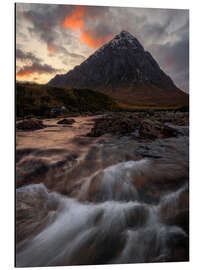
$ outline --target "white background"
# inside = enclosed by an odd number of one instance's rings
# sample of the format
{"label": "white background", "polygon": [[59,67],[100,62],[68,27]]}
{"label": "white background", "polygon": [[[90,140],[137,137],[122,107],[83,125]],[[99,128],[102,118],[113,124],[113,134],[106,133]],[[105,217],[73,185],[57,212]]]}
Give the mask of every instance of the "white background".
{"label": "white background", "polygon": [[[68,4],[105,5],[137,7],[177,8],[190,9],[190,263],[171,263],[123,265],[86,266],[80,267],[67,267],[67,269],[73,270],[82,269],[130,269],[178,269],[203,269],[203,209],[203,178],[202,174],[203,164],[203,146],[202,142],[203,132],[203,123],[202,119],[203,113],[203,49],[203,5],[201,1],[183,0],[185,1],[169,0],[162,1],[154,0],[119,0],[110,0],[93,0],[43,1],[31,1],[22,1],[24,2]],[[0,205],[1,209],[0,214],[0,265],[3,270],[14,268],[14,205],[14,151],[15,147],[14,136],[14,50],[14,0],[1,1],[0,8],[0,25],[1,29],[0,34],[0,77],[1,81],[0,86],[0,144]],[[53,269],[64,269],[57,267]],[[49,270],[54,268],[45,268]]]}

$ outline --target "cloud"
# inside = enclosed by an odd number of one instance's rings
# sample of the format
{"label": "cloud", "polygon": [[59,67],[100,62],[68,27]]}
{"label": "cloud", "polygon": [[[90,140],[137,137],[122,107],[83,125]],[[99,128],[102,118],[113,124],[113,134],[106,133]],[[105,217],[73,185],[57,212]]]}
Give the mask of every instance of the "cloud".
{"label": "cloud", "polygon": [[[152,54],[159,63],[160,65],[165,71],[167,73],[171,76],[178,87],[187,92],[189,91],[189,35],[185,33],[187,32],[181,31],[181,36],[179,36],[179,40],[175,42],[168,42],[165,44],[152,44],[150,48],[150,50]],[[184,25],[184,29],[186,29],[185,27]]]}
{"label": "cloud", "polygon": [[72,30],[76,30],[81,29],[84,27],[84,21],[85,7],[81,6],[76,6],[70,15],[66,15],[65,19],[62,23],[63,28],[64,27],[71,28]]}
{"label": "cloud", "polygon": [[62,55],[64,57],[65,55],[65,58],[69,58],[70,56],[72,58],[81,60],[85,60],[85,57],[83,55],[69,52],[65,47],[58,45],[53,46],[48,48],[50,55],[51,56],[53,56],[55,52],[56,53],[59,55]]}
{"label": "cloud", "polygon": [[47,49],[52,48],[56,40],[59,39],[60,35],[57,31],[55,27],[59,26],[60,22],[65,19],[65,16],[70,13],[73,8],[73,6],[54,5],[40,4],[32,4],[30,9],[26,10],[28,9],[22,11],[22,16],[26,21],[30,23],[30,25],[28,28],[29,32],[33,35],[35,35],[39,37],[39,39],[47,44]]}
{"label": "cloud", "polygon": [[[146,50],[150,51],[160,65],[172,78],[176,84],[181,88],[184,84],[184,89],[188,91],[188,72],[189,66],[188,52],[189,50],[188,45],[189,14],[188,10],[141,8],[104,7],[92,6],[56,5],[40,4],[17,4],[19,12],[17,18],[17,34],[21,35],[20,44],[23,39],[23,34],[30,35],[33,39],[37,38],[42,42],[46,44],[48,56],[53,56],[59,59],[63,63],[67,63],[68,68],[70,69],[77,65],[95,50],[111,39],[122,30],[128,31],[139,39]],[[25,43],[29,41],[25,39]]]}
{"label": "cloud", "polygon": [[83,29],[83,30],[80,36],[80,41],[85,44],[92,48],[94,48],[96,49],[100,47],[104,44],[109,41],[113,38],[113,35],[105,36],[99,36],[96,34],[95,36],[94,32],[86,30]]}
{"label": "cloud", "polygon": [[56,52],[56,46],[53,45],[51,46],[48,45],[47,47],[49,54],[52,54]]}
{"label": "cloud", "polygon": [[72,10],[71,14],[66,15],[66,16],[63,22],[62,20],[61,27],[62,27],[70,29],[74,31],[77,31],[80,35],[80,42],[81,42],[87,45],[92,48],[97,48],[101,46],[105,43],[109,41],[113,36],[112,31],[109,31],[110,27],[102,26],[102,24],[98,24],[97,27],[89,28],[88,25],[92,25],[93,21],[98,20],[98,18],[104,18],[106,10],[107,12],[109,8],[102,7],[100,8],[96,7],[74,6],[76,7]]}
{"label": "cloud", "polygon": [[43,42],[47,45],[47,51],[49,56],[59,55],[59,57],[63,56],[64,60],[65,59],[75,58],[75,60],[84,60],[86,57],[81,54],[70,51],[65,48],[63,44],[72,45],[73,41],[75,41],[75,37],[67,31],[63,31],[62,23],[68,23],[66,20],[67,16],[72,16],[72,24],[74,29],[74,21],[76,24],[75,29],[79,27],[81,22],[80,22],[79,18],[84,15],[81,15],[82,11],[82,7],[77,8],[75,13],[71,11],[75,10],[75,6],[67,5],[42,5],[32,4],[30,10],[26,10],[22,12],[22,15],[26,21],[28,21],[31,25],[28,26],[28,30],[33,37],[36,36]]}
{"label": "cloud", "polygon": [[[17,71],[16,76],[19,77],[29,77],[30,75],[37,74],[51,74],[63,71],[60,69],[56,69],[51,66],[47,64],[42,64],[42,59],[39,58],[34,55],[33,53],[29,52],[25,52],[20,49],[16,49],[16,59],[22,61],[20,62],[27,63],[22,67],[17,66],[16,71]],[[36,77],[33,79],[36,80]]]}
{"label": "cloud", "polygon": [[45,64],[34,63],[30,65],[26,65],[19,70],[16,75],[18,76],[16,77],[27,77],[33,74],[51,74],[63,71],[60,69],[56,69],[49,65]]}
{"label": "cloud", "polygon": [[40,63],[41,61],[41,59],[40,59],[30,52],[24,52],[20,49],[16,49],[16,59],[24,62],[25,61],[30,61]]}

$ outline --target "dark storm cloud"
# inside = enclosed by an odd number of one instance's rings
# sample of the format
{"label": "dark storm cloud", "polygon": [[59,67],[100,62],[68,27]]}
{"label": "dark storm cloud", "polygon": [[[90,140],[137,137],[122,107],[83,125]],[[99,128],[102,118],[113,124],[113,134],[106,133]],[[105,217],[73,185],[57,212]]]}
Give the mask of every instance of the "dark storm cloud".
{"label": "dark storm cloud", "polygon": [[36,36],[47,45],[48,51],[54,53],[49,55],[53,56],[56,52],[59,56],[61,55],[66,58],[70,58],[71,57],[80,60],[84,60],[85,58],[83,55],[75,53],[70,52],[63,46],[58,44],[65,42],[65,44],[72,44],[74,39],[73,35],[66,30],[66,31],[62,28],[58,31],[57,27],[60,27],[66,16],[70,15],[74,9],[74,6],[48,5],[36,5],[32,3],[31,10],[27,10],[23,12],[23,17],[32,24],[28,28],[28,30],[32,36]]}
{"label": "dark storm cloud", "polygon": [[189,74],[189,41],[190,40],[186,39],[185,40],[181,40],[173,44],[169,43],[168,43],[164,45],[159,45],[152,47],[151,51],[154,56],[158,61],[160,65],[164,70],[166,72],[173,78],[174,78],[174,82],[181,88],[182,87],[187,92],[188,92],[189,82],[188,74]]}
{"label": "dark storm cloud", "polygon": [[24,52],[20,49],[16,49],[16,59],[22,61],[23,61],[23,62],[28,60],[29,61],[40,63],[41,61],[41,59],[40,59],[30,52]]}
{"label": "dark storm cloud", "polygon": [[42,59],[39,58],[34,55],[33,53],[29,52],[24,52],[24,51],[20,49],[16,49],[16,59],[26,63],[27,62],[31,62],[31,64],[26,64],[22,67],[19,67],[18,65],[17,72],[17,76],[20,77],[21,77],[36,73],[39,74],[51,74],[63,71],[60,69],[56,69],[51,66],[46,64],[42,64]]}
{"label": "dark storm cloud", "polygon": [[58,45],[57,44],[54,48],[55,52],[59,55],[61,54],[63,58],[65,54],[66,57],[70,57],[80,60],[85,60],[85,57],[83,55],[69,52],[65,47]]}
{"label": "dark storm cloud", "polygon": [[[46,43],[48,47],[51,46],[56,45],[61,38],[61,32],[66,39],[66,43],[71,43],[73,36],[66,28],[66,31],[61,27],[60,32],[58,31],[57,27],[61,26],[66,17],[72,14],[75,10],[75,6],[69,5],[45,5],[32,4],[29,9],[22,12],[23,18],[32,24],[28,28],[28,30],[32,36],[36,35],[42,41]],[[84,6],[85,11],[83,21],[84,19],[85,28],[89,31],[94,35],[98,37],[104,37],[113,33],[117,33],[111,27],[110,29],[110,24],[106,25],[102,25],[101,22],[105,22],[104,17],[109,23],[109,18],[105,17],[112,13],[109,12],[109,7],[93,7]],[[98,25],[94,25],[93,21],[99,22]],[[89,27],[92,24],[93,28]]]}
{"label": "dark storm cloud", "polygon": [[56,69],[51,66],[50,65],[37,63],[33,63],[32,65],[26,65],[17,72],[17,76],[20,77],[21,77],[33,74],[35,73],[40,74],[51,74],[63,71],[60,69]]}
{"label": "dark storm cloud", "polygon": [[141,34],[143,40],[145,40],[145,43],[148,44],[157,40],[161,41],[161,39],[167,35],[168,35],[167,30],[167,29],[170,24],[170,20],[169,20],[163,25],[159,23],[151,24],[144,24],[140,31],[139,31]]}
{"label": "dark storm cloud", "polygon": [[[167,74],[169,74],[177,85],[187,91],[189,87],[188,81],[189,59],[189,41],[189,27],[188,23],[189,19],[189,10],[161,9],[127,8],[84,6],[83,9],[85,10],[82,18],[84,25],[80,32],[84,35],[81,41],[91,48],[95,49],[112,38],[121,31],[125,30],[136,36],[146,50],[150,51],[157,61]],[[73,29],[61,27],[62,24],[67,16],[72,15],[75,11],[75,6],[53,5],[47,5],[31,4],[22,13],[23,18],[30,22],[28,30],[30,34],[37,37],[46,44],[49,52],[49,48],[54,51],[63,62],[71,62],[76,64],[85,58],[80,51],[76,54],[74,49],[76,42]],[[64,46],[69,46],[68,51]]]}
{"label": "dark storm cloud", "polygon": [[189,31],[189,20],[183,26],[176,30],[173,34],[175,34],[178,40],[174,42],[168,42],[165,44],[152,44],[149,49],[152,54],[164,70],[166,72],[170,75],[178,87],[187,92],[189,91]]}
{"label": "dark storm cloud", "polygon": [[86,9],[85,15],[85,19],[94,18],[102,17],[107,13],[110,11],[110,7],[100,6],[102,7],[94,6],[87,6]]}
{"label": "dark storm cloud", "polygon": [[90,29],[87,26],[86,30],[87,28],[93,37],[94,36],[96,38],[103,38],[115,35],[117,34],[117,32],[115,28],[107,23],[102,23],[104,24],[99,24],[94,27]]}
{"label": "dark storm cloud", "polygon": [[74,6],[51,5],[41,4],[33,4],[31,10],[27,10],[22,13],[24,18],[29,21],[32,25],[33,26],[29,28],[30,33],[33,34],[38,35],[40,39],[46,43],[49,46],[53,45],[54,42],[59,38],[59,34],[56,30],[55,27],[61,24],[61,23],[69,13],[70,15],[72,11],[74,7]]}

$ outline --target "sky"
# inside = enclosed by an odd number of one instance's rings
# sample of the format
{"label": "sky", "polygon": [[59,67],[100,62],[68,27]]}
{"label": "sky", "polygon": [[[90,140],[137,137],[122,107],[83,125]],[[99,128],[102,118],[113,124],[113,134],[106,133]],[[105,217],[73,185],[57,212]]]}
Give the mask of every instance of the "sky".
{"label": "sky", "polygon": [[177,86],[185,92],[189,92],[189,10],[137,8],[89,6],[42,4],[16,3],[16,79],[19,81],[28,81],[45,84],[57,74],[63,74],[80,64],[88,57],[104,44],[112,39],[117,34],[124,30],[129,32],[137,38],[142,44],[146,51],[149,51],[160,66],[172,79]]}

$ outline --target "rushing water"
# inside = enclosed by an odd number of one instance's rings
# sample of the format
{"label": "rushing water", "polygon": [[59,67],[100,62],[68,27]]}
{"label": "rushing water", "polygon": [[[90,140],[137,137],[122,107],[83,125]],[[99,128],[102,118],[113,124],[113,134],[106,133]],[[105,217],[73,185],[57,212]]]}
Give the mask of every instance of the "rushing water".
{"label": "rushing water", "polygon": [[[24,192],[30,194],[40,192],[45,198],[44,204],[56,203],[56,211],[50,210],[48,213],[48,221],[45,228],[33,238],[26,240],[17,246],[17,266],[48,266],[61,265],[84,264],[113,263],[146,262],[150,262],[170,259],[170,247],[168,243],[173,236],[178,237],[186,241],[188,236],[179,226],[167,226],[160,222],[159,211],[161,205],[153,206],[137,201],[108,201],[96,204],[79,202],[75,199],[66,198],[58,194],[48,191],[42,183],[38,185],[30,186],[18,190],[19,193]],[[175,194],[167,195],[169,201]],[[182,191],[182,187],[176,195]],[[174,203],[174,210],[176,206]]]}
{"label": "rushing water", "polygon": [[[27,198],[38,197],[43,201],[43,208],[46,208],[46,221],[44,227],[37,235],[31,236],[17,245],[17,266],[46,266],[63,265],[86,264],[115,263],[145,262],[162,261],[170,260],[172,251],[176,246],[171,246],[170,239],[175,237],[186,243],[188,237],[185,231],[181,228],[175,225],[167,225],[161,222],[160,213],[162,205],[169,204],[167,211],[175,211],[177,207],[179,197],[187,188],[187,186],[182,187],[177,191],[168,194],[162,199],[158,205],[152,205],[140,202],[137,190],[132,184],[132,180],[128,169],[139,170],[143,167],[147,166],[147,160],[124,162],[106,169],[104,171],[102,191],[104,202],[98,203],[81,202],[76,198],[68,198],[54,192],[50,192],[43,184],[31,185],[18,189],[17,194],[17,198],[22,201]],[[87,188],[85,185],[82,191],[84,201]],[[40,212],[40,209],[34,209]]]}
{"label": "rushing water", "polygon": [[[188,174],[187,167],[188,163],[187,146],[187,138],[180,138],[169,140],[161,140],[147,144],[136,144],[128,138],[122,138],[117,141],[109,141],[106,147],[94,147],[80,158],[78,163],[72,169],[65,167],[57,167],[45,176],[44,184],[31,184],[18,188],[16,192],[17,206],[17,229],[16,266],[20,267],[29,266],[53,266],[114,263],[134,263],[188,260],[188,238],[189,234],[188,223]],[[147,152],[151,157],[140,158],[138,151],[146,157],[146,147],[148,147]],[[50,177],[55,185],[48,189]],[[54,192],[62,190],[72,190],[68,192]],[[31,157],[24,157],[25,161]],[[127,159],[125,150],[129,155]],[[106,160],[107,155],[109,164]]]}

